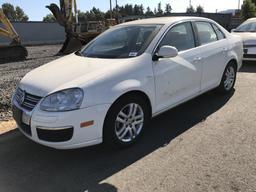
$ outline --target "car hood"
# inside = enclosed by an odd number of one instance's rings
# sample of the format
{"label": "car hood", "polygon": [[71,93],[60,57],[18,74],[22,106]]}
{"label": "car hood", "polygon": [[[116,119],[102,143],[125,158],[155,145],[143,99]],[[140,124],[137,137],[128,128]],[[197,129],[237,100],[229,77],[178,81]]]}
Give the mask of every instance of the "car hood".
{"label": "car hood", "polygon": [[232,34],[239,35],[241,37],[244,43],[244,44],[249,45],[256,45],[256,33],[248,32],[244,32],[242,33],[234,33]]}
{"label": "car hood", "polygon": [[107,73],[112,73],[113,71],[125,66],[126,63],[130,63],[128,61],[134,58],[124,59],[108,59],[90,58],[78,56],[74,54],[70,54],[72,55],[65,56],[42,66],[33,70],[25,75],[25,76],[21,81],[19,87],[29,93],[43,97],[53,92],[73,87],[80,87],[81,85],[100,77]]}

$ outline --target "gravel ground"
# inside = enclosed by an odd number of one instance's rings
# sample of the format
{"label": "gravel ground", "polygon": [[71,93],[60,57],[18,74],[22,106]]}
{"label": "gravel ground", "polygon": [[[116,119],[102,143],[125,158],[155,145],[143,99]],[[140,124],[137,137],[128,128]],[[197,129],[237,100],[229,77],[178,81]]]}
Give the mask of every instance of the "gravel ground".
{"label": "gravel ground", "polygon": [[59,57],[55,56],[54,56],[58,51],[60,49],[60,45],[51,45],[49,46],[37,46],[27,47],[29,55],[26,61],[14,62],[2,64],[0,64],[0,121],[2,120],[6,120],[10,119],[12,114],[11,111],[11,96],[14,91],[17,84],[25,74],[33,69],[42,65]]}

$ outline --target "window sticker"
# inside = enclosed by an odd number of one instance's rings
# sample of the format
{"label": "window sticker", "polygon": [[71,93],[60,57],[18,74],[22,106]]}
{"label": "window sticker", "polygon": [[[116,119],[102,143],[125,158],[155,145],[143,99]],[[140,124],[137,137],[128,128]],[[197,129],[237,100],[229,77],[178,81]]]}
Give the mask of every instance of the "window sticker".
{"label": "window sticker", "polygon": [[138,53],[136,52],[130,52],[129,55],[129,57],[136,57]]}

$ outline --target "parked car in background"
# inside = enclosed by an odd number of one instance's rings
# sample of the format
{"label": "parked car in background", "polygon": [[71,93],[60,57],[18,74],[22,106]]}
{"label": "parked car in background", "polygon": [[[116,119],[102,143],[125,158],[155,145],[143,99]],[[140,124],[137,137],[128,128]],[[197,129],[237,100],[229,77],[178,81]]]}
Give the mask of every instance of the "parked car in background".
{"label": "parked car in background", "polygon": [[244,47],[244,53],[243,60],[256,60],[256,18],[252,18],[247,20],[238,27],[237,28],[232,30],[233,33],[238,35],[242,38]]}
{"label": "parked car in background", "polygon": [[21,80],[13,97],[12,101],[14,118],[21,132],[29,138],[41,144],[60,149],[69,149],[98,144],[104,142],[116,147],[126,147],[135,143],[146,129],[150,119],[205,92],[216,88],[220,93],[228,93],[232,90],[236,80],[236,74],[242,64],[243,48],[241,38],[231,34],[214,21],[205,18],[189,17],[164,17],[133,21],[116,26],[103,33],[83,48],[82,50],[49,63],[30,72]]}

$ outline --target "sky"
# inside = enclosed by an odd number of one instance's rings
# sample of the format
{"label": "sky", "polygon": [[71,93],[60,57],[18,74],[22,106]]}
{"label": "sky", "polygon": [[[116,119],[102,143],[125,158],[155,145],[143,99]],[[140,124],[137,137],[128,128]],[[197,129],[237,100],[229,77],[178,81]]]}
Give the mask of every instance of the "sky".
{"label": "sky", "polygon": [[[20,6],[25,12],[29,17],[29,21],[41,21],[43,17],[49,13],[49,11],[45,6],[55,2],[59,6],[59,0],[0,0],[0,5],[7,2],[12,4],[15,6]],[[117,0],[119,5],[124,5],[128,3],[131,4],[143,4],[145,8],[149,6],[153,11],[159,2],[161,2],[163,8],[166,3],[170,3],[173,9],[173,12],[185,12],[187,7],[189,3],[189,0],[133,0]],[[216,12],[216,10],[220,11],[228,9],[238,9],[238,0],[192,0],[192,4],[195,8],[198,5],[203,5],[205,12]],[[78,9],[82,11],[90,10],[94,6],[104,11],[109,10],[109,0],[77,0]],[[112,0],[114,6],[116,0]]]}

